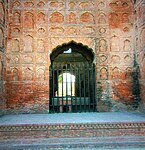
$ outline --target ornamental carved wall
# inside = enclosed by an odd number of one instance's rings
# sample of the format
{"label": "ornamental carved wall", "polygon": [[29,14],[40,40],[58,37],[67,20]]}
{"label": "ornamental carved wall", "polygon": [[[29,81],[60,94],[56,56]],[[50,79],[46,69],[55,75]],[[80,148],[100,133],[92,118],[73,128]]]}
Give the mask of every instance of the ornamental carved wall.
{"label": "ornamental carved wall", "polygon": [[[6,12],[4,6],[3,1],[0,1],[0,49],[2,50],[6,44],[7,45],[5,63],[5,89],[7,112],[29,112],[27,113],[43,112],[47,113],[49,108],[49,77],[50,55],[54,48],[64,43],[68,43],[71,41],[85,45],[92,49],[95,55],[94,63],[96,67],[97,74],[96,79],[96,90],[98,105],[97,103],[98,111],[108,111],[133,110],[140,105],[135,100],[137,96],[140,101],[140,96],[144,99],[145,92],[137,93],[133,89],[139,85],[134,84],[135,79],[131,76],[137,72],[136,61],[135,57],[137,53],[137,59],[140,70],[141,89],[144,89],[144,71],[143,66],[144,62],[145,28],[143,24],[144,20],[144,5],[145,7],[144,1],[139,0],[138,5],[133,3],[131,0],[113,0],[109,1],[105,0],[91,0],[87,1],[83,0],[79,1],[73,0],[59,0],[61,1],[53,0],[49,1],[45,0],[23,0],[9,0],[7,12],[8,12],[7,31],[7,41],[5,41],[5,36],[4,32],[6,29],[2,26],[6,21],[4,16]],[[136,15],[137,20],[134,19]],[[133,38],[136,33],[135,39]]]}

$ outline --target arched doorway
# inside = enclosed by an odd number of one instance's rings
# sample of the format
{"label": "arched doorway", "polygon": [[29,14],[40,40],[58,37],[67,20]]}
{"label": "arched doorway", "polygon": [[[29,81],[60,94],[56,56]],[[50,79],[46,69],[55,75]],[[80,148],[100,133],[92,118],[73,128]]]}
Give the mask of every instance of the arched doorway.
{"label": "arched doorway", "polygon": [[95,88],[96,86],[95,81],[96,83],[95,67],[93,63],[94,57],[94,55],[91,48],[90,50],[88,47],[81,44],[78,44],[73,41],[70,42],[70,43],[59,46],[55,49],[53,51],[50,56],[51,61],[50,72],[50,100],[49,107],[50,113],[76,112],[92,112],[96,111],[96,98],[95,94],[96,92]]}

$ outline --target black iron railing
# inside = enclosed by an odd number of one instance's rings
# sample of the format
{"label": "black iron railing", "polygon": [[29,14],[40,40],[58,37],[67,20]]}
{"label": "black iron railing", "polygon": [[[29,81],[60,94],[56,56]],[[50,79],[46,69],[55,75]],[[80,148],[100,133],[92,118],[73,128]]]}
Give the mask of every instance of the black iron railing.
{"label": "black iron railing", "polygon": [[95,69],[94,65],[86,63],[71,63],[63,64],[65,63],[58,64],[60,63],[55,63],[50,66],[50,98],[49,107],[50,113],[54,113],[73,112],[92,112],[96,111],[96,94],[95,96],[96,90],[96,76]]}

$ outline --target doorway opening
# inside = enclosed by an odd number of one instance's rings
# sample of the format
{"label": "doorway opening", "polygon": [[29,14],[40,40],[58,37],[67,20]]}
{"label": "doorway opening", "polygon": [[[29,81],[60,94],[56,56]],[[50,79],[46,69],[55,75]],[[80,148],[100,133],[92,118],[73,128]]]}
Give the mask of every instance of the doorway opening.
{"label": "doorway opening", "polygon": [[72,41],[71,42],[58,47],[52,52],[50,57],[51,61],[50,72],[50,96],[49,109],[50,113],[79,112],[93,112],[97,111],[96,108],[97,103],[96,100],[96,77],[95,66],[93,63],[94,55],[91,49],[81,44],[78,44]]}

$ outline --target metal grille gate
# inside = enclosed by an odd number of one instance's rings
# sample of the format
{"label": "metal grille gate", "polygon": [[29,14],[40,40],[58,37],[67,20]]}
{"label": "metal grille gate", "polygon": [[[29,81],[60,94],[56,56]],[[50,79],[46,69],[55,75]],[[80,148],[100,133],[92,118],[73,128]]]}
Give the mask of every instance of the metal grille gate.
{"label": "metal grille gate", "polygon": [[85,63],[71,63],[67,64],[59,63],[55,63],[50,66],[50,100],[49,107],[50,113],[54,113],[73,112],[95,112],[96,110],[96,97],[95,92],[96,94],[96,89],[95,80],[96,82],[95,68],[93,64]]}

